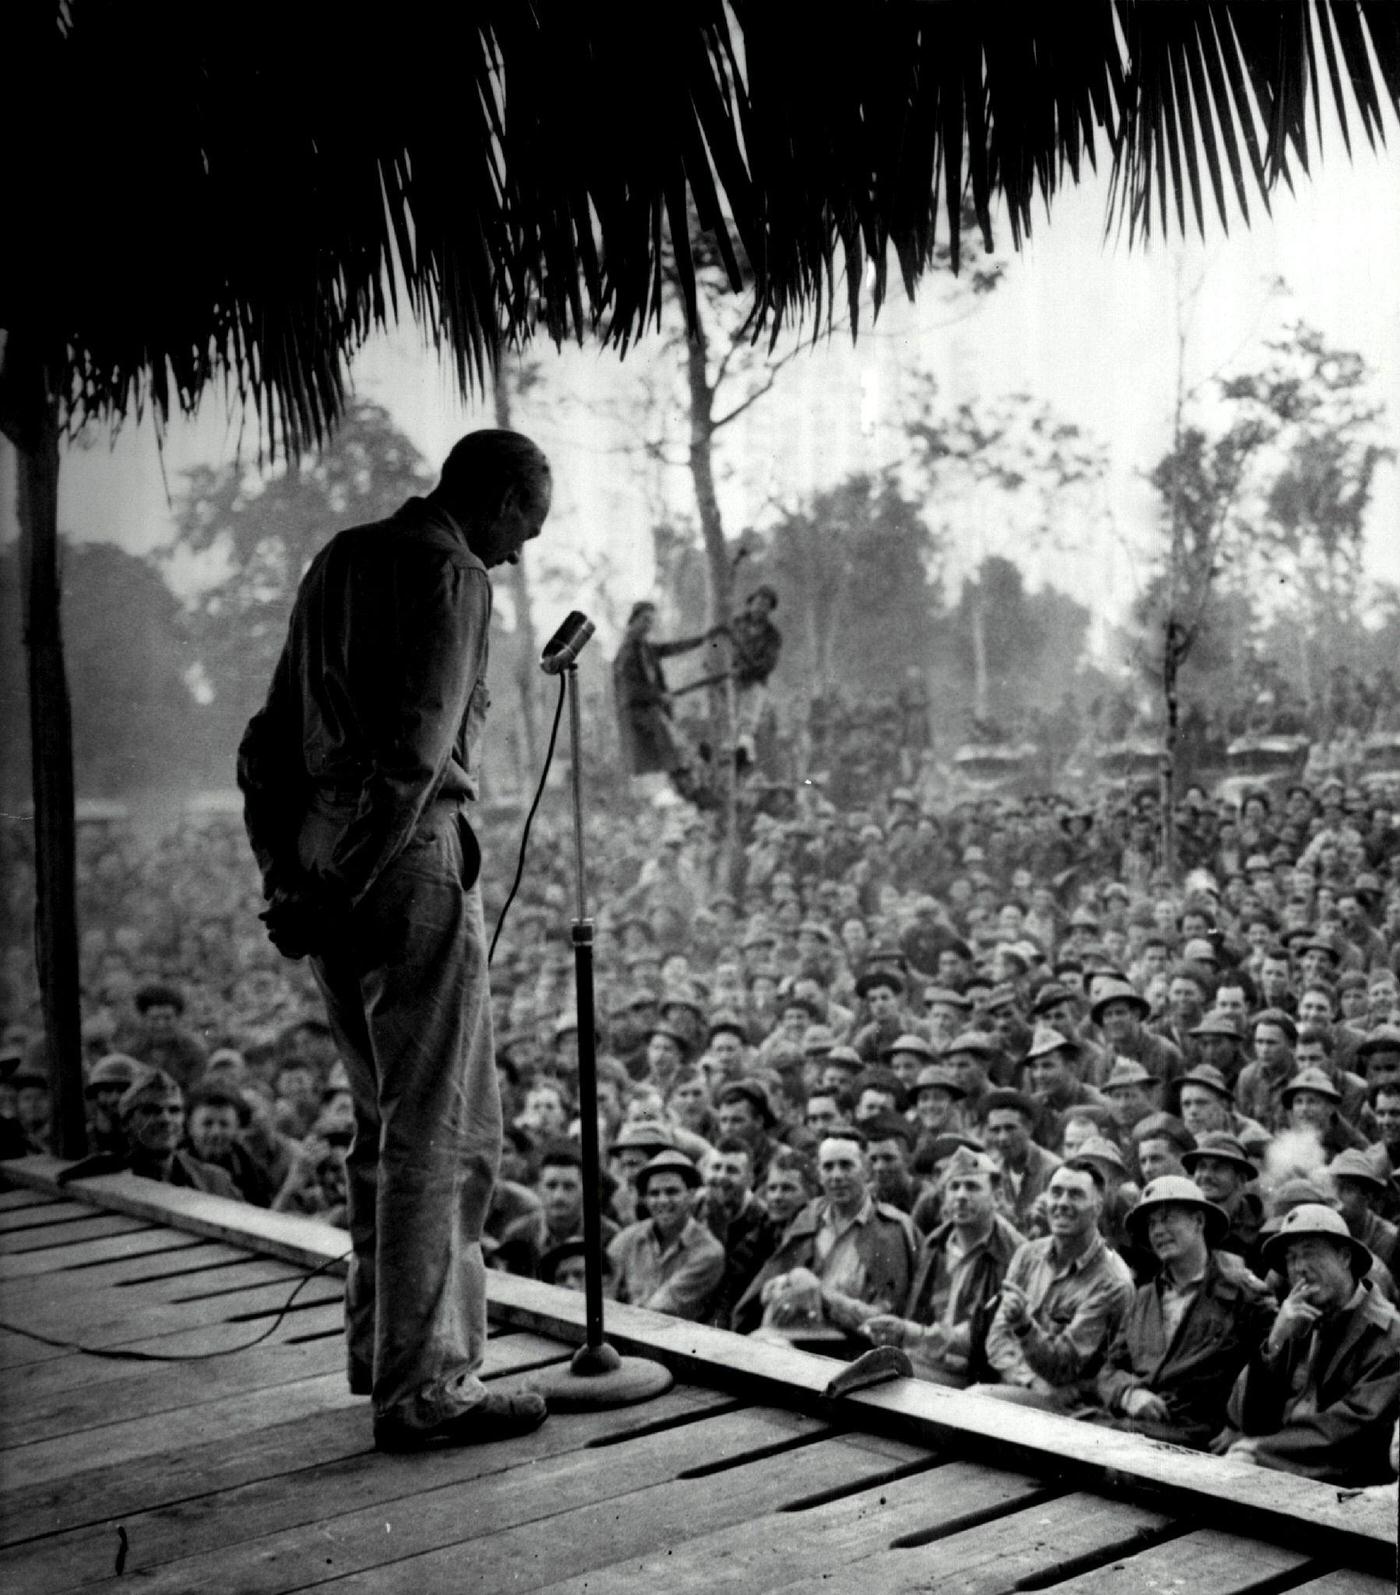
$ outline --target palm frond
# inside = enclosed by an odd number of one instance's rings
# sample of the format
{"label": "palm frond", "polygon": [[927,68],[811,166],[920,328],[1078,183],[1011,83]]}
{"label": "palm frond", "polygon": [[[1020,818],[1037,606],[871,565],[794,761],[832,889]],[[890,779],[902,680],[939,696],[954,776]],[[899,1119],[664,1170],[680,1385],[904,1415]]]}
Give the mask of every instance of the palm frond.
{"label": "palm frond", "polygon": [[[1153,230],[1205,230],[1208,209],[1227,225],[1315,160],[1328,107],[1336,107],[1345,150],[1357,124],[1373,146],[1400,104],[1400,6],[1388,0],[1085,0],[1073,5],[871,0],[838,16],[787,0],[685,0],[650,7],[543,0],[403,0],[370,42],[322,8],[245,0],[234,33],[223,10],[170,0],[15,0],[16,78],[55,112],[38,139],[13,126],[10,236],[25,243],[0,255],[0,323],[12,333],[0,371],[0,425],[16,433],[35,383],[14,373],[21,354],[63,398],[66,421],[192,411],[211,383],[223,382],[274,451],[321,442],[344,406],[351,358],[368,337],[407,313],[452,360],[463,390],[481,389],[503,343],[600,336],[625,352],[661,315],[664,259],[694,311],[698,249],[753,299],[753,333],[809,318],[820,327],[843,287],[855,328],[865,272],[881,305],[892,260],[908,293],[946,252],[958,266],[965,210],[988,243],[998,201],[1017,248],[1063,184],[1111,152],[1110,217],[1136,241]],[[118,159],[94,135],[124,149],[134,129],[140,161]]]}

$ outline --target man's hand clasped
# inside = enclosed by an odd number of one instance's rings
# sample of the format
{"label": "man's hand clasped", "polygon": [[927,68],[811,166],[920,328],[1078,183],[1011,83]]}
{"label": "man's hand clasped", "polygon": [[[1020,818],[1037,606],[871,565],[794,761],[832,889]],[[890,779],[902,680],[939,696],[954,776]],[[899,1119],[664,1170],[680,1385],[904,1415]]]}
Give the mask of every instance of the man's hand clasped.
{"label": "man's hand clasped", "polygon": [[319,887],[299,886],[295,888],[277,888],[259,917],[265,924],[269,939],[280,955],[293,960],[328,952],[345,936],[350,905],[338,895]]}

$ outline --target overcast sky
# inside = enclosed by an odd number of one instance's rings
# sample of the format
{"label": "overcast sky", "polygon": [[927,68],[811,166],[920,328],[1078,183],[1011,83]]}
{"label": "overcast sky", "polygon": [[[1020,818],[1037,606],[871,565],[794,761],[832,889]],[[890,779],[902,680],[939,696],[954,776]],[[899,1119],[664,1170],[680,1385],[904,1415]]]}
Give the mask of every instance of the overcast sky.
{"label": "overcast sky", "polygon": [[[899,289],[853,351],[846,337],[822,343],[787,366],[775,391],[723,437],[724,507],[731,536],[854,469],[880,465],[901,455],[911,369],[932,370],[948,403],[1029,391],[1104,444],[1113,462],[1101,503],[1086,511],[1069,547],[1031,572],[1075,591],[1099,595],[1105,614],[1119,615],[1132,599],[1152,533],[1152,504],[1140,478],[1168,445],[1176,372],[1177,305],[1193,302],[1186,347],[1188,385],[1262,361],[1264,341],[1298,318],[1315,325],[1336,346],[1359,350],[1375,370],[1392,437],[1400,430],[1400,139],[1391,123],[1389,148],[1376,157],[1363,145],[1350,164],[1334,140],[1312,177],[1274,196],[1272,218],[1252,206],[1253,226],[1147,248],[1104,237],[1104,184],[1099,180],[1064,192],[1019,256],[998,236],[1009,265],[1003,286],[952,326],[944,285],[931,281],[911,307]],[[630,599],[652,583],[647,509],[660,491],[679,515],[691,509],[684,472],[658,477],[620,449],[628,437],[609,417],[636,405],[640,375],[668,357],[645,347],[625,360],[591,351],[546,352],[547,380],[514,420],[543,443],[556,465],[556,510],[545,536],[566,565],[572,549],[608,548]],[[127,427],[114,443],[69,452],[63,466],[59,521],[66,532],[145,551],[169,540],[173,525],[166,496],[191,464],[233,459],[239,427],[212,395],[195,421],[172,424],[162,460],[151,427]],[[492,422],[487,407],[462,403],[448,375],[409,329],[367,347],[354,368],[359,391],[381,402],[434,465],[461,431]],[[1368,566],[1374,575],[1400,582],[1400,475],[1385,466],[1368,522]],[[1006,542],[998,517],[969,515],[959,529],[966,563]]]}

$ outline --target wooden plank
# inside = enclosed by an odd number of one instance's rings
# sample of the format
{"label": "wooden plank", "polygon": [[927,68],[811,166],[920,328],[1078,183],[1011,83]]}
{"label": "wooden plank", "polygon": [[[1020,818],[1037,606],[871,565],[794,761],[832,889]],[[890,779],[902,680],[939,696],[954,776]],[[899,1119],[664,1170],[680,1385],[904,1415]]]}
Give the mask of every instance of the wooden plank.
{"label": "wooden plank", "polygon": [[113,1364],[122,1374],[99,1384],[54,1386],[48,1379],[38,1388],[31,1373],[17,1390],[8,1391],[0,1421],[0,1446],[15,1446],[129,1419],[154,1416],[207,1400],[270,1389],[302,1379],[343,1370],[346,1355],[339,1337],[297,1345],[269,1343],[233,1356],[203,1362],[161,1365],[135,1373],[136,1364]]}
{"label": "wooden plank", "polygon": [[1351,1569],[1339,1569],[1291,1588],[1288,1595],[1394,1595],[1397,1585],[1396,1577],[1365,1573]]}
{"label": "wooden plank", "polygon": [[[123,1298],[101,1300],[90,1298],[24,1300],[7,1292],[5,1325],[13,1330],[27,1330],[48,1340],[70,1341],[95,1351],[115,1350],[156,1337],[192,1331],[222,1335],[199,1349],[211,1350],[237,1346],[251,1340],[268,1319],[287,1304],[297,1283],[280,1280],[213,1303],[196,1302],[143,1304]],[[313,1281],[297,1298],[284,1322],[296,1323],[319,1308],[342,1309],[339,1281]],[[38,1339],[8,1353],[0,1349],[0,1367],[16,1368],[35,1360],[48,1360],[41,1353],[51,1349]]]}
{"label": "wooden plank", "polygon": [[[342,1268],[350,1247],[347,1233],[316,1219],[257,1208],[241,1202],[150,1181],[127,1172],[74,1182],[63,1189],[74,1200],[87,1202],[108,1211],[169,1224],[209,1238],[227,1241],[311,1267],[328,1261]],[[0,1172],[33,1187],[56,1190],[55,1175],[69,1165],[57,1159],[37,1157],[0,1165]]]}
{"label": "wooden plank", "polygon": [[[193,1237],[179,1236],[183,1244],[177,1250],[93,1260],[79,1267],[55,1271],[59,1285],[81,1285],[88,1288],[130,1287],[208,1268],[231,1265],[256,1258],[258,1254],[222,1243],[203,1241]],[[287,1278],[301,1271],[291,1264],[270,1258],[258,1260],[268,1267],[281,1269]],[[0,1267],[0,1282],[6,1277]]]}
{"label": "wooden plank", "polygon": [[[849,1586],[891,1595],[937,1590],[938,1595],[1002,1595],[1030,1577],[1038,1588],[1056,1585],[1087,1558],[1124,1558],[1170,1526],[1171,1519],[1132,1505],[1080,1492],[1022,1508],[1014,1513],[928,1543],[887,1548],[868,1558],[843,1565],[841,1577]],[[831,1589],[831,1572],[780,1585],[785,1595],[810,1595]],[[937,1488],[938,1473],[929,1478],[930,1489]]]}
{"label": "wooden plank", "polygon": [[42,1206],[8,1210],[0,1209],[0,1236],[35,1228],[64,1224],[94,1216],[91,1204],[54,1199],[46,1202]]}
{"label": "wooden plank", "polygon": [[[649,1548],[675,1542],[707,1525],[735,1522],[810,1490],[855,1487],[919,1455],[894,1443],[829,1437],[779,1455],[760,1454],[776,1443],[821,1431],[811,1419],[763,1408],[722,1415],[679,1431],[647,1436],[599,1452],[587,1450],[493,1474],[472,1484],[467,1511],[460,1486],[413,1492],[358,1512],[322,1518],[314,1537],[299,1529],[173,1564],[141,1584],[152,1595],[234,1587],[243,1595],[308,1588],[337,1579],[336,1590],[358,1587],[387,1591],[469,1589],[473,1595],[528,1588],[539,1566],[556,1569],[608,1562],[626,1547]],[[689,1470],[727,1462],[736,1464],[698,1477],[680,1477]],[[410,1546],[418,1554],[397,1560]]]}
{"label": "wooden plank", "polygon": [[[97,1384],[130,1371],[131,1360],[82,1353],[7,1334],[0,1337],[0,1368],[7,1370],[7,1381],[22,1375],[27,1387],[31,1378],[43,1372],[43,1364],[62,1370],[60,1384]],[[111,1350],[146,1352],[177,1362],[212,1355],[224,1356],[251,1347],[268,1324],[221,1323],[174,1330],[125,1342]],[[316,1334],[337,1335],[343,1328],[343,1307],[338,1303],[289,1314],[262,1343],[294,1342]]]}
{"label": "wooden plank", "polygon": [[1307,1566],[1310,1558],[1304,1553],[1275,1544],[1245,1538],[1213,1529],[1201,1529],[1124,1559],[1076,1576],[1055,1586],[1055,1595],[1204,1595],[1243,1595],[1267,1578],[1291,1573]]}
{"label": "wooden plank", "polygon": [[42,1192],[28,1189],[20,1189],[6,1190],[0,1189],[0,1212],[8,1213],[27,1208],[36,1208],[53,1202],[57,1199]]}
{"label": "wooden plank", "polygon": [[[956,1446],[962,1456],[985,1457],[1081,1488],[1138,1496],[1150,1505],[1206,1524],[1223,1522],[1237,1532],[1274,1540],[1304,1533],[1318,1552],[1340,1564],[1374,1568],[1394,1565],[1396,1542],[1395,1512],[1368,1492],[1350,1494],[1298,1477],[1208,1455],[919,1381],[900,1379],[846,1397],[841,1409],[851,1423],[871,1431],[916,1435],[932,1447]],[[606,1336],[620,1352],[655,1357],[688,1382],[716,1383],[746,1398],[822,1410],[821,1393],[835,1366],[825,1358],[615,1303],[607,1304]],[[492,1274],[489,1284],[492,1317],[564,1339],[582,1334],[583,1296],[512,1275]]]}
{"label": "wooden plank", "polygon": [[534,1527],[410,1558],[369,1576],[349,1578],[336,1587],[336,1594],[467,1588],[473,1591],[549,1589],[555,1595],[646,1595],[761,1590],[768,1583],[839,1572],[849,1562],[884,1549],[894,1537],[998,1509],[1010,1511],[1042,1492],[1038,1481],[970,1464],[955,1463],[848,1493],[807,1510],[783,1511],[786,1503],[821,1495],[828,1477],[813,1470],[820,1447],[810,1447],[790,1458],[775,1457],[767,1466],[767,1489],[748,1490],[753,1469],[740,1468],[705,1483],[719,1486],[692,1506],[686,1499],[695,1486],[664,1485],[629,1496],[616,1512],[567,1513],[550,1520],[546,1534]]}
{"label": "wooden plank", "polygon": [[[298,1469],[371,1449],[368,1403],[362,1399],[330,1406],[307,1400],[305,1414],[286,1421],[279,1387],[259,1409],[257,1427],[237,1428],[223,1438],[211,1439],[200,1430],[198,1437],[136,1454],[131,1459],[110,1464],[105,1435],[100,1464],[29,1483],[15,1458],[27,1459],[36,1447],[0,1454],[0,1543],[10,1544],[90,1523],[99,1522]],[[488,1343],[483,1375],[497,1377],[540,1364],[540,1344],[528,1337],[513,1335]],[[248,1407],[257,1398],[240,1397],[230,1405]],[[168,1417],[153,1421],[169,1437]],[[59,1443],[72,1448],[72,1437]]]}
{"label": "wooden plank", "polygon": [[66,1223],[0,1235],[0,1255],[15,1255],[44,1250],[52,1252],[85,1241],[132,1233],[153,1228],[150,1223],[119,1213],[83,1216]]}
{"label": "wooden plank", "polygon": [[[644,1406],[554,1417],[537,1433],[493,1446],[444,1450],[409,1459],[386,1459],[366,1451],[325,1458],[292,1474],[281,1473],[121,1516],[129,1547],[127,1580],[137,1580],[168,1563],[239,1543],[251,1536],[318,1524],[335,1514],[382,1507],[411,1490],[457,1489],[478,1480],[570,1452],[583,1452],[605,1466],[610,1452],[587,1449],[647,1424],[685,1425],[728,1403],[716,1393],[679,1386]],[[116,1521],[107,1520],[0,1550],[0,1586],[42,1595],[89,1583],[111,1574],[117,1544]],[[669,1430],[679,1443],[683,1430]]]}
{"label": "wooden plank", "polygon": [[195,1237],[161,1227],[150,1227],[117,1236],[84,1243],[60,1250],[34,1252],[0,1257],[0,1289],[10,1280],[51,1273],[78,1272],[90,1266],[100,1266],[112,1261],[169,1255],[205,1244]]}

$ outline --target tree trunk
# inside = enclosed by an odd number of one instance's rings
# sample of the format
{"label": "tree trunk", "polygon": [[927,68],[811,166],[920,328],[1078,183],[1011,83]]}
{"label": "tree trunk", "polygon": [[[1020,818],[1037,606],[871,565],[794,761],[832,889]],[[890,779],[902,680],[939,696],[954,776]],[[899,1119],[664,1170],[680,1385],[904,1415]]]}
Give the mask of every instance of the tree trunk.
{"label": "tree trunk", "polygon": [[57,518],[59,461],[57,408],[36,370],[23,435],[16,438],[19,460],[18,498],[24,637],[27,653],[34,809],[36,885],[35,953],[40,982],[52,1107],[53,1149],[57,1156],[76,1159],[86,1152],[82,1065],[76,891],[75,806],[71,714],[62,643]]}
{"label": "tree trunk", "polygon": [[1178,667],[1183,653],[1180,628],[1174,618],[1169,617],[1164,625],[1163,685],[1165,706],[1163,749],[1160,784],[1161,830],[1161,861],[1163,869],[1170,874],[1174,869],[1174,811],[1175,765],[1179,726],[1179,704],[1177,688]]}
{"label": "tree trunk", "polygon": [[[690,406],[689,464],[706,553],[712,625],[727,624],[732,612],[733,576],[713,474],[713,391],[708,381],[705,331],[697,315],[694,331],[686,343],[687,377]],[[717,862],[718,877],[729,891],[735,891],[739,857],[737,843],[733,697],[731,684],[726,682],[710,694],[715,727],[715,751],[721,783],[720,832]]]}
{"label": "tree trunk", "polygon": [[972,589],[970,611],[974,672],[974,714],[979,721],[986,722],[990,708],[990,697],[983,597],[979,576],[978,584]]}
{"label": "tree trunk", "polygon": [[[517,772],[521,792],[531,791],[540,760],[539,717],[539,672],[536,667],[539,651],[531,613],[526,551],[522,551],[517,563],[506,567],[515,616],[516,637],[519,644],[515,680],[521,713],[523,769]],[[512,428],[510,394],[503,366],[498,364],[494,381],[494,409],[497,428],[508,430]]]}

